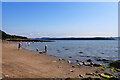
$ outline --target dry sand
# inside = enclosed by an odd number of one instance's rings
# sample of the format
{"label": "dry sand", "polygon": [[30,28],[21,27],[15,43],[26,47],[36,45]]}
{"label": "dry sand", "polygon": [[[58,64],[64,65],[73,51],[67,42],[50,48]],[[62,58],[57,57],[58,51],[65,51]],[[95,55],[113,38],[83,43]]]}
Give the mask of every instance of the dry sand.
{"label": "dry sand", "polygon": [[[2,45],[2,77],[4,78],[8,77],[9,78],[69,78],[67,77],[72,78],[80,78],[79,75],[80,74],[84,76],[85,77],[89,77],[89,75],[85,75],[87,71],[88,72],[93,72],[97,70],[101,70],[100,68],[96,67],[84,66],[80,66],[82,67],[75,66],[75,68],[72,68],[70,63],[69,65],[66,61],[59,61],[58,58],[53,57],[45,55],[39,54],[39,53],[26,50],[22,49],[18,50],[17,47],[17,43],[11,43],[7,44],[5,41]],[[70,72],[70,68],[72,70],[74,70],[74,72]],[[60,67],[60,68],[57,67],[61,66]],[[56,61],[58,62],[53,62]]]}

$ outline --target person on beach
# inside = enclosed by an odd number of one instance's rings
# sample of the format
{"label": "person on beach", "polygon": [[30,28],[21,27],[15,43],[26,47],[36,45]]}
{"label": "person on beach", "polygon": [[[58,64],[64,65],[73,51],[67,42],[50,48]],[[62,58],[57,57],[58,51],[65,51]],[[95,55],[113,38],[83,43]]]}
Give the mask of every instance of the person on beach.
{"label": "person on beach", "polygon": [[27,46],[27,42],[25,42],[25,48]]}
{"label": "person on beach", "polygon": [[30,46],[30,42],[28,42],[28,46]]}
{"label": "person on beach", "polygon": [[19,42],[18,45],[18,51],[21,47],[21,42]]}
{"label": "person on beach", "polygon": [[47,51],[47,45],[45,45],[45,54]]}

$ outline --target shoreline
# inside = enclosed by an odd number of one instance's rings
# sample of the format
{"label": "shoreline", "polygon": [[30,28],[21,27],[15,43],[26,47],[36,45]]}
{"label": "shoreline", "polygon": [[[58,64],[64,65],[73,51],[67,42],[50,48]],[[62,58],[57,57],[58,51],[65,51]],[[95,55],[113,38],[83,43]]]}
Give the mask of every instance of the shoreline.
{"label": "shoreline", "polygon": [[[81,66],[76,66],[75,64],[72,68],[73,64],[70,64],[63,60],[59,61],[59,58],[47,55],[40,54],[36,52],[31,51],[24,49],[20,49],[18,52],[17,47],[17,43],[15,42],[13,43],[9,42],[11,43],[6,44],[8,43],[3,43],[2,46],[3,51],[2,52],[3,56],[2,54],[2,66],[3,64],[2,68],[3,70],[2,74],[3,78],[7,78],[5,77],[12,78],[85,78],[90,77],[95,78],[99,78],[101,77],[97,76],[86,75],[87,72],[93,72],[98,71],[102,72],[100,67]],[[85,77],[80,77],[79,75],[83,75]]]}

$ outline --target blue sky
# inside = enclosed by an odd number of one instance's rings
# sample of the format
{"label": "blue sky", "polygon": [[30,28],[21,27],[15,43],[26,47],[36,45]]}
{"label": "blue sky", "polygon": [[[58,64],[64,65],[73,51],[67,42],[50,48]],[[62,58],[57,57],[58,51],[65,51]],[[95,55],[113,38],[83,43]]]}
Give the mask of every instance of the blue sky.
{"label": "blue sky", "polygon": [[20,35],[28,37],[72,37],[88,37],[105,36],[118,36],[118,3],[116,2],[3,2],[2,5],[2,30],[10,34]]}

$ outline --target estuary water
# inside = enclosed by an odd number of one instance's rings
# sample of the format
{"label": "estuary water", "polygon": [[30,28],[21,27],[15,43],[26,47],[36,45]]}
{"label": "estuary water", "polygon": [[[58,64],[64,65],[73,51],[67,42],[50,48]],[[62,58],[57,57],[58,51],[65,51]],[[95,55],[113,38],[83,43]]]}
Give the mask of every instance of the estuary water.
{"label": "estuary water", "polygon": [[54,42],[32,42],[31,41],[30,46],[25,46],[25,44],[23,41],[22,47],[25,49],[37,52],[40,52],[35,50],[38,48],[40,51],[44,51],[44,48],[47,43],[48,49],[48,50],[46,54],[47,55],[48,55],[60,58],[67,60],[71,60],[71,61],[75,62],[76,60],[77,59],[81,61],[86,61],[87,59],[91,59],[93,62],[98,63],[103,63],[107,64],[106,63],[102,61],[98,61],[95,59],[104,59],[112,61],[118,60],[118,40],[57,40]]}

